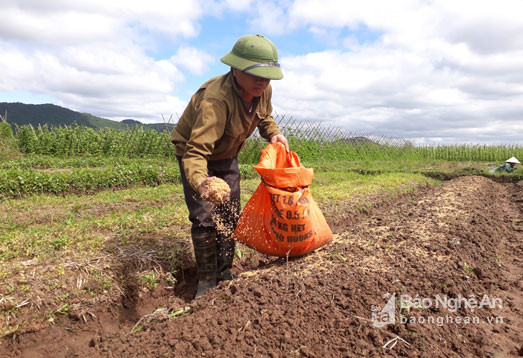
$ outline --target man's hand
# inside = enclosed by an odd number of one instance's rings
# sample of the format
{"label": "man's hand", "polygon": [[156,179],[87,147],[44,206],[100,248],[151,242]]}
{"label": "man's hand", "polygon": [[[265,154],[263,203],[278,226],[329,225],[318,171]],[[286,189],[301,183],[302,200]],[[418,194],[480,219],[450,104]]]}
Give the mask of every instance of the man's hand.
{"label": "man's hand", "polygon": [[285,147],[286,151],[289,152],[289,146],[288,141],[285,136],[284,136],[281,134],[277,134],[271,138],[270,143],[273,144],[278,142],[282,143]]}
{"label": "man's hand", "polygon": [[205,179],[200,185],[198,189],[199,193],[203,199],[211,203],[216,205],[220,204],[224,201],[229,198],[230,194],[230,188],[228,184],[223,180],[217,177],[212,176]]}

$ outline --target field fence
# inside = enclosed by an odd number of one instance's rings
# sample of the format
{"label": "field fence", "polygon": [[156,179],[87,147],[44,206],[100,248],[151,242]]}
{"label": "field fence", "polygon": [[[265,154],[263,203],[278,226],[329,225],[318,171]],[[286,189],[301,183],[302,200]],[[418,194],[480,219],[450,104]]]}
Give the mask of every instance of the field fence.
{"label": "field fence", "polygon": [[372,134],[373,133],[359,133],[348,129],[330,125],[325,126],[322,122],[304,121],[298,120],[291,116],[276,114],[274,118],[283,134],[287,137],[293,137],[305,141],[315,141],[321,143],[326,143],[340,141],[350,145],[358,145],[371,143],[378,145],[385,145],[399,147],[412,145],[411,141],[401,138],[395,138]]}
{"label": "field fence", "polygon": [[[369,133],[359,133],[348,129],[330,125],[325,126],[320,122],[304,121],[298,120],[291,116],[281,115],[276,115],[275,119],[284,135],[289,139],[293,151],[297,152],[303,159],[315,162],[326,160],[342,161],[393,160],[411,159],[418,160],[428,159],[435,160],[464,161],[503,161],[513,156],[523,157],[523,147],[515,145],[472,145],[468,144],[452,145],[434,145],[414,146],[412,142],[403,138],[395,138]],[[250,157],[246,161],[253,162],[260,153],[256,150],[251,151],[247,150],[242,154],[246,157]],[[253,137],[254,142],[262,140],[256,131]],[[255,144],[250,146],[256,148]]]}
{"label": "field fence", "polygon": [[[414,146],[410,141],[400,138],[394,138],[367,133],[358,133],[345,128],[324,124],[320,122],[302,121],[286,115],[275,115],[275,120],[283,134],[288,138],[292,150],[296,152],[304,162],[371,160],[436,159],[458,161],[502,161],[513,156],[523,158],[523,147],[514,145],[446,145]],[[167,129],[159,130],[146,129],[142,126],[131,126],[125,130],[118,130],[110,128],[95,129],[83,126],[68,126],[56,127],[24,125],[16,129],[15,139],[18,147],[22,152],[55,156],[70,156],[77,155],[174,158],[174,148],[170,141],[170,134]],[[259,160],[260,149],[267,144],[257,131],[246,141],[244,149],[239,155],[240,163],[253,164]]]}

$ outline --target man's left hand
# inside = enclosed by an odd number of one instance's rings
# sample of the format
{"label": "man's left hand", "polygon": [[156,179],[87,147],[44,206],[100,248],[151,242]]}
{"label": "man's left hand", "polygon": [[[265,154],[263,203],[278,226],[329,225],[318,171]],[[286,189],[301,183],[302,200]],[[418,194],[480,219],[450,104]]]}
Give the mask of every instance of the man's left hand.
{"label": "man's left hand", "polygon": [[273,144],[278,142],[283,144],[284,145],[287,152],[289,152],[289,146],[288,141],[285,136],[281,134],[277,134],[271,138],[270,143]]}

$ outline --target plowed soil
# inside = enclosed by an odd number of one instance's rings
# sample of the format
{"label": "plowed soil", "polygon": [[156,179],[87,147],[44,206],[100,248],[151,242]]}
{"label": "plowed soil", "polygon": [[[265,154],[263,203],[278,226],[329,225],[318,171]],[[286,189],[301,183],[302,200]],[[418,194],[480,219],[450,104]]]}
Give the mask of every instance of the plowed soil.
{"label": "plowed soil", "polygon": [[[340,206],[330,223],[335,230],[334,242],[305,257],[290,260],[261,257],[253,262],[236,262],[239,278],[221,284],[199,300],[189,301],[194,291],[194,272],[185,271],[185,278],[174,292],[159,289],[148,296],[138,294],[123,301],[123,307],[101,307],[84,321],[66,317],[51,328],[4,339],[0,347],[8,357],[504,357],[523,356],[523,182],[507,184],[496,183],[486,178],[473,176],[454,179],[441,186],[424,190],[359,215],[346,215]],[[377,317],[388,301],[394,303],[394,323],[378,325]],[[401,308],[398,302],[401,295],[424,298],[424,307]],[[437,297],[461,302],[456,309],[428,304]],[[475,307],[465,305],[473,296],[478,300]],[[169,310],[154,311],[156,307],[169,307]],[[334,212],[333,208],[324,207],[324,212]]]}

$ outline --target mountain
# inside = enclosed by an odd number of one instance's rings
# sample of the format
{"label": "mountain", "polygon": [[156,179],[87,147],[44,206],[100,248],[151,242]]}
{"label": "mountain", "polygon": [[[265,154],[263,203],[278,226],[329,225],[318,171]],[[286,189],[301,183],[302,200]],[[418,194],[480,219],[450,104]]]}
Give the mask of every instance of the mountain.
{"label": "mountain", "polygon": [[[18,125],[18,126],[30,124],[34,126],[42,125],[46,124],[51,127],[55,127],[67,125],[68,126],[75,124],[92,128],[97,129],[108,127],[116,129],[124,129],[138,125],[142,126],[146,129],[154,129],[160,131],[165,130],[165,123],[160,123],[144,124],[139,121],[131,119],[127,119],[120,122],[94,116],[88,113],[81,113],[59,106],[51,104],[40,104],[36,105],[32,104],[0,102],[0,113],[3,115],[7,109],[7,121],[13,126]],[[168,126],[172,130],[172,124]]]}
{"label": "mountain", "polygon": [[128,125],[138,125],[142,124],[141,122],[136,120],[130,119],[125,119],[120,122]]}

